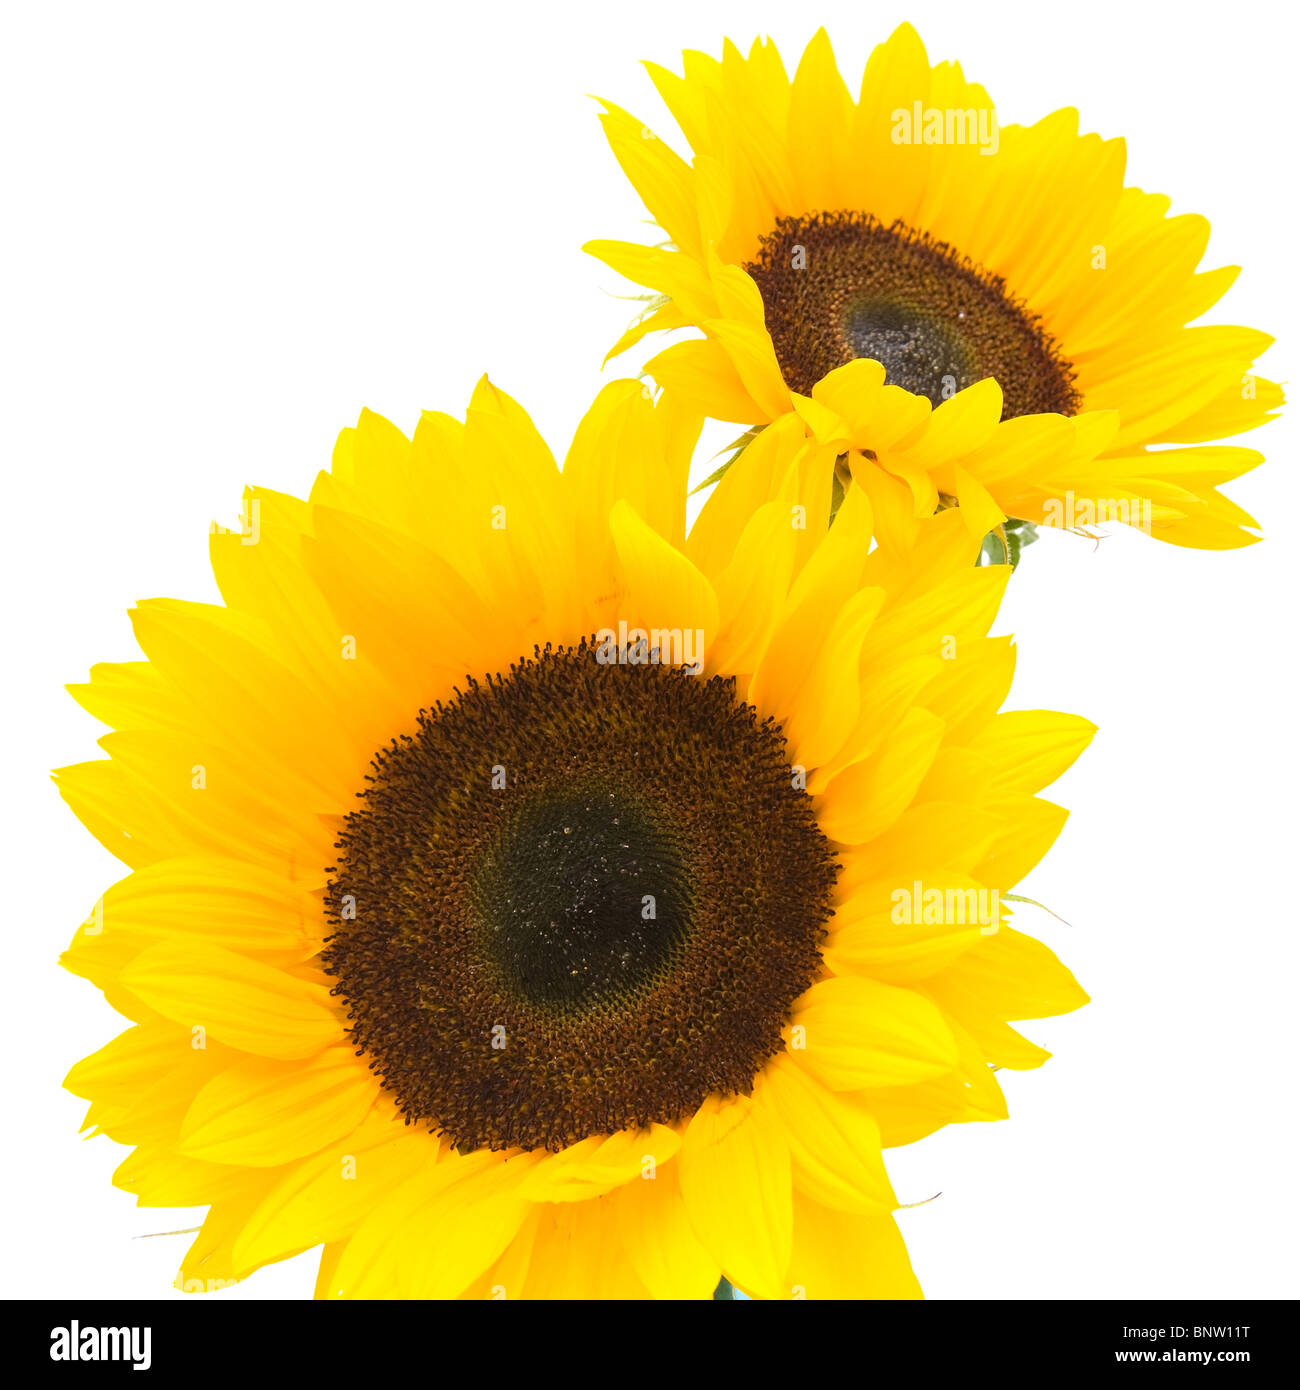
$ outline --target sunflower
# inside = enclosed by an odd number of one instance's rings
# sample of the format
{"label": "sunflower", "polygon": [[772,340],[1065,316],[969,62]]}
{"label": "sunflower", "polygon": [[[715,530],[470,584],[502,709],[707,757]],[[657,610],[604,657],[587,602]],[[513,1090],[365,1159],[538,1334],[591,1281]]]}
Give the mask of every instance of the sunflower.
{"label": "sunflower", "polygon": [[867,490],[851,486],[831,525],[826,448],[781,425],[744,452],[685,535],[685,477],[700,418],[629,381],[609,384],[580,423],[562,472],[517,403],[482,382],[462,421],[428,412],[411,438],[370,412],[346,431],[307,500],[249,489],[242,527],[211,537],[221,605],[148,600],[132,612],[145,661],[96,666],[75,697],[109,726],[103,759],[60,770],[56,781],[77,816],[132,872],[107,891],[62,958],[133,1024],[70,1072],[67,1088],[91,1102],[86,1127],[133,1148],[114,1178],[143,1205],[211,1207],[177,1277],[178,1287],[204,1291],[319,1245],[318,1297],[709,1297],[723,1276],[754,1297],[918,1296],[881,1151],[953,1123],[1006,1115],[993,1067],[1037,1067],[1047,1055],[1008,1023],[1075,1009],[1086,997],[1046,947],[1012,929],[1003,895],[1048,849],[1066,814],[1038,796],[1092,737],[1087,721],[1051,712],[1000,712],[1015,661],[1009,640],[987,636],[1009,569],[972,566],[975,543],[954,512],[923,529],[909,549],[869,548],[874,512]]}
{"label": "sunflower", "polygon": [[856,104],[846,89],[824,30],[813,37],[791,81],[772,42],[756,40],[747,58],[728,42],[721,61],[687,51],[682,76],[649,64],[650,76],[694,153],[690,165],[627,112],[606,102],[602,121],[615,156],[670,241],[657,246],[598,240],[585,247],[623,276],[655,292],[646,314],[614,347],[611,357],[653,331],[694,328],[705,334],[660,351],[646,370],[716,418],[759,428],[794,411],[866,455],[878,448],[877,415],[858,404],[857,382],[885,381],[914,398],[915,420],[987,379],[997,380],[1002,420],[1100,413],[1111,419],[1105,450],[1086,467],[984,472],[939,487],[948,501],[968,501],[1026,521],[1083,529],[1096,521],[1121,520],[1182,546],[1228,548],[1251,543],[1254,520],[1216,489],[1257,464],[1262,455],[1242,447],[1206,444],[1257,426],[1282,402],[1280,387],[1253,374],[1252,362],[1273,340],[1252,328],[1187,325],[1215,305],[1236,277],[1237,267],[1196,273],[1210,230],[1200,215],[1168,216],[1169,198],[1124,185],[1125,144],[1078,132],[1078,112],[1063,108],[1030,127],[999,127],[989,95],[950,62],[931,67],[917,32],[904,23],[869,58]]}

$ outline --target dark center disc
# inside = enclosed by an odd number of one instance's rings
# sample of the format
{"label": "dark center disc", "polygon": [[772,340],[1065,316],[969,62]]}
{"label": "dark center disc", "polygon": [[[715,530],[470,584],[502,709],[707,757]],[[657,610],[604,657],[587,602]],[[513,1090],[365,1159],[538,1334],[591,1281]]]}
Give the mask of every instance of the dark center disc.
{"label": "dark center disc", "polygon": [[985,377],[995,377],[1004,391],[1003,419],[1038,412],[1076,413],[1080,403],[1073,369],[1035,315],[1011,296],[1002,278],[989,274],[948,246],[898,222],[886,227],[868,214],[837,212],[782,220],[762,242],[756,260],[745,267],[762,294],[766,321],[787,386],[806,396],[827,373],[858,358],[871,358],[883,364],[888,381],[937,404]]}
{"label": "dark center disc", "polygon": [[450,1136],[457,1148],[562,1148],[583,1137],[688,1117],[710,1093],[747,1094],[763,1062],[780,1049],[791,1006],[816,978],[837,869],[806,793],[795,789],[782,729],[736,697],[734,683],[665,666],[602,664],[592,644],[543,652],[419,715],[416,732],[396,739],[376,756],[359,808],[346,817],[326,896],[332,932],[323,959],[349,1009],[350,1034],[407,1117]]}
{"label": "dark center disc", "polygon": [[487,930],[485,949],[504,986],[538,1008],[600,1011],[608,1000],[629,997],[661,977],[684,943],[690,910],[689,883],[671,828],[640,804],[635,795],[607,784],[586,792],[554,793],[525,801],[501,833],[494,851],[486,854],[475,886],[476,902]]}

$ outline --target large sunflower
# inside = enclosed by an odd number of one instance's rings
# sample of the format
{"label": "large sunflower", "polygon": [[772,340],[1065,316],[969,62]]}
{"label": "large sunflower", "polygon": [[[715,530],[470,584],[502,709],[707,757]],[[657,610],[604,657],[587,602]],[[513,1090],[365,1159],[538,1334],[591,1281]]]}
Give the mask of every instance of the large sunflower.
{"label": "large sunflower", "polygon": [[[855,403],[854,382],[886,380],[916,397],[917,418],[988,377],[999,382],[1001,418],[1114,413],[1104,452],[1087,466],[972,473],[947,496],[1034,522],[1071,526],[1118,518],[1177,544],[1218,549],[1248,544],[1254,520],[1215,489],[1261,461],[1252,449],[1204,444],[1254,427],[1282,402],[1280,387],[1251,373],[1270,337],[1240,326],[1187,326],[1215,304],[1235,279],[1236,267],[1196,273],[1210,230],[1203,216],[1168,216],[1169,198],[1124,185],[1124,141],[1079,134],[1077,111],[1061,109],[1031,127],[998,127],[990,96],[950,62],[931,67],[917,33],[905,23],[869,58],[856,104],[847,90],[824,31],[811,40],[791,81],[772,42],[756,41],[747,58],[728,42],[721,62],[695,51],[684,54],[684,77],[651,64],[648,71],[694,153],[689,165],[630,114],[607,103],[602,120],[614,154],[671,242],[658,246],[596,240],[586,249],[659,296],[656,306],[613,349],[620,353],[651,331],[695,327],[706,336],[670,346],[646,368],[716,418],[760,427],[795,410],[820,434],[867,453],[877,449],[877,415]],[[875,373],[845,377],[846,364],[865,361]]]}
{"label": "large sunflower", "polygon": [[992,1066],[1035,1067],[1047,1056],[1007,1022],[1075,1009],[1086,997],[1044,945],[1009,928],[998,900],[1048,849],[1066,813],[1034,795],[1086,746],[1092,726],[1055,712],[999,713],[1015,660],[1009,641],[987,636],[1009,570],[972,566],[976,542],[953,513],[926,527],[909,551],[869,547],[873,512],[867,492],[851,487],[830,528],[824,449],[779,426],[748,450],[684,535],[685,472],[700,421],[622,381],[605,388],[582,422],[561,473],[520,406],[484,383],[461,421],[427,413],[412,438],[367,412],[304,500],[250,489],[244,530],[214,535],[211,555],[225,606],[152,600],[132,613],[145,661],[97,667],[76,697],[114,730],[101,741],[111,758],[62,769],[57,782],[76,814],[133,872],[108,891],[63,958],[135,1025],[72,1070],[66,1085],[92,1102],[86,1124],[133,1148],[114,1180],[146,1206],[211,1205],[177,1283],[207,1289],[320,1245],[322,1297],[709,1297],[723,1275],[754,1296],[916,1296],[880,1151],[950,1123],[1006,1114]]}

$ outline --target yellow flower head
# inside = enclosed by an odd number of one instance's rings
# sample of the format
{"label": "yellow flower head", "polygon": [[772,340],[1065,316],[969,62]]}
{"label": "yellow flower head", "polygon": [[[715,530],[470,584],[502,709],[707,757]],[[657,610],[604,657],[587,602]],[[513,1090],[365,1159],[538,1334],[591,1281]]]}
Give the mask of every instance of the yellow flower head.
{"label": "yellow flower head", "polygon": [[653,403],[635,382],[607,386],[581,423],[561,472],[520,406],[484,382],[462,420],[426,413],[412,438],[366,412],[305,500],[251,488],[242,527],[211,538],[222,605],[149,600],[132,613],[145,661],[96,667],[76,698],[109,726],[104,759],[61,770],[57,783],[77,815],[132,872],[108,891],[63,958],[134,1024],[70,1072],[67,1087],[91,1102],[87,1124],[133,1149],[114,1179],[144,1205],[211,1205],[178,1277],[181,1288],[208,1289],[319,1245],[321,1297],[708,1297],[723,1273],[755,1297],[915,1296],[881,1151],[953,1122],[1006,1114],[992,1066],[1035,1067],[1047,1056],[1007,1023],[1077,1008],[1085,996],[1044,945],[1009,928],[1003,896],[1046,851],[1066,813],[1036,796],[1088,743],[1091,724],[1051,712],[999,713],[1013,673],[1011,643],[987,635],[1009,570],[973,566],[977,542],[951,511],[898,547],[869,549],[874,510],[866,489],[851,488],[831,525],[825,450],[789,424],[763,433],[684,532],[685,473],[700,423],[668,395]]}
{"label": "yellow flower head", "polygon": [[[1169,198],[1124,185],[1124,141],[1079,134],[1077,112],[1061,109],[1031,127],[999,127],[989,95],[951,62],[931,66],[916,31],[904,23],[869,59],[856,103],[845,86],[824,31],[812,39],[791,80],[773,43],[757,40],[746,57],[728,42],[721,61],[687,51],[683,77],[651,64],[648,71],[694,153],[689,165],[635,118],[606,102],[603,125],[617,159],[671,242],[655,247],[601,240],[586,247],[622,275],[657,292],[656,306],[613,349],[622,352],[650,331],[691,327],[705,334],[659,352],[646,369],[716,418],[760,427],[796,412],[812,435],[913,486],[918,516],[933,513],[937,495],[977,509],[980,520],[1005,516],[1072,528],[1118,519],[1180,545],[1222,549],[1251,543],[1254,520],[1216,490],[1262,458],[1249,448],[1205,444],[1256,426],[1282,402],[1281,389],[1251,372],[1271,338],[1247,327],[1187,326],[1217,302],[1236,277],[1236,267],[1196,273],[1210,230],[1202,216],[1168,216]],[[981,431],[1006,436],[1005,461],[943,472],[925,456],[895,464],[881,450],[908,452],[936,417],[974,390]],[[1091,458],[1019,456],[1021,446],[1056,428],[1059,414],[1083,421],[1101,444]]]}

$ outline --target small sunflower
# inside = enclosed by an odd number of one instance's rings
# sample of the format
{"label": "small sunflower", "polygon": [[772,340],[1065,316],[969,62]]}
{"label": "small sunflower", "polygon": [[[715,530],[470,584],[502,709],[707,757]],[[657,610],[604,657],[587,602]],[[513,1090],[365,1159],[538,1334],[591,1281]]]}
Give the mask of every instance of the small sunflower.
{"label": "small sunflower", "polygon": [[648,64],[651,77],[694,153],[689,165],[630,114],[606,102],[602,121],[613,152],[670,242],[657,246],[598,240],[585,248],[626,277],[657,292],[653,308],[614,347],[614,356],[653,331],[696,328],[706,336],[669,347],[646,365],[655,380],[687,394],[709,416],[759,427],[795,411],[865,454],[878,448],[877,414],[857,403],[856,383],[885,381],[916,399],[916,419],[987,379],[997,380],[1002,420],[1103,413],[1112,419],[1105,450],[1085,468],[972,472],[948,496],[1030,522],[1083,527],[1100,520],[1124,520],[1176,545],[1223,549],[1251,543],[1254,520],[1216,490],[1262,460],[1253,449],[1205,444],[1260,425],[1282,401],[1280,387],[1253,374],[1252,362],[1273,340],[1257,330],[1230,326],[1188,326],[1226,293],[1238,268],[1196,273],[1210,230],[1200,215],[1168,216],[1169,198],[1124,185],[1125,143],[1079,133],[1077,111],[1063,108],[1030,127],[999,127],[989,95],[951,63],[931,66],[916,31],[904,23],[868,60],[856,104],[845,86],[824,30],[814,36],[791,81],[772,42],[756,41],[747,58],[728,42],[721,61],[687,51],[682,76]]}
{"label": "small sunflower", "polygon": [[215,1289],[268,1263],[322,1246],[318,1297],[709,1298],[723,1276],[755,1297],[917,1297],[881,1148],[1006,1112],[992,1066],[1035,1067],[1047,1056],[1007,1022],[1069,1011],[1086,997],[1046,947],[1010,928],[1001,898],[1050,846],[1066,813],[1036,795],[1087,745],[1093,726],[1061,713],[999,711],[1013,674],[1013,646],[988,634],[1009,569],[972,565],[976,542],[952,512],[902,548],[869,550],[874,511],[867,491],[851,486],[831,524],[824,448],[789,426],[768,431],[736,464],[685,535],[685,478],[700,419],[624,381],[606,387],[581,423],[561,471],[519,405],[484,382],[462,421],[426,413],[411,440],[373,413],[345,432],[307,501],[250,488],[243,527],[211,538],[223,606],[148,600],[132,613],[145,661],[97,666],[75,696],[109,726],[104,759],[62,769],[58,786],[82,822],[133,871],[107,892],[63,958],[134,1024],[70,1072],[67,1087],[91,1102],[86,1126],[133,1148],[114,1178],[144,1206],[211,1206],[176,1281],[184,1289]]}

